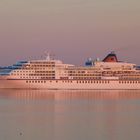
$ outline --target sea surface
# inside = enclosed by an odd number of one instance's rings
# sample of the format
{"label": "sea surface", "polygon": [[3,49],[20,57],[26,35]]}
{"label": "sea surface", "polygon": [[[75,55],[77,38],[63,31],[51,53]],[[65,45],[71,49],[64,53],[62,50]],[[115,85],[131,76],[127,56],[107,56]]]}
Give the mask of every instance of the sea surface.
{"label": "sea surface", "polygon": [[0,90],[0,140],[140,140],[140,90],[133,90],[123,91],[119,90],[111,91],[106,90],[106,91],[99,90],[91,91],[63,91],[55,90],[57,91],[49,90],[51,91],[45,90]]}

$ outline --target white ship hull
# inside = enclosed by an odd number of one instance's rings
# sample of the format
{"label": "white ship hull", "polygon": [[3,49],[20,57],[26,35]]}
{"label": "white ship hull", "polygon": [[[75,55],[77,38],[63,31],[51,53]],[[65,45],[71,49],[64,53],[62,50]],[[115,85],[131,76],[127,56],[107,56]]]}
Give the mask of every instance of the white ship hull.
{"label": "white ship hull", "polygon": [[127,90],[131,89],[136,90],[140,90],[140,82],[138,81],[121,81],[117,80],[103,81],[97,80],[99,81],[79,81],[77,82],[76,80],[70,81],[55,80],[49,81],[51,80],[45,80],[39,81],[41,83],[38,83],[38,81],[27,80],[0,80],[0,88],[3,89],[49,89],[54,90],[52,89],[63,90]]}

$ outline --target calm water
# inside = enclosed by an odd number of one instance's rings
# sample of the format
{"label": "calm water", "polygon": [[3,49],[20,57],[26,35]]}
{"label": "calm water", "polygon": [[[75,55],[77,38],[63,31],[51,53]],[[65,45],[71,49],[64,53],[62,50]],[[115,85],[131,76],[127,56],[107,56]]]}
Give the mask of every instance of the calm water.
{"label": "calm water", "polygon": [[0,140],[136,140],[140,139],[140,91],[88,91],[55,91],[33,90],[1,90],[0,93]]}

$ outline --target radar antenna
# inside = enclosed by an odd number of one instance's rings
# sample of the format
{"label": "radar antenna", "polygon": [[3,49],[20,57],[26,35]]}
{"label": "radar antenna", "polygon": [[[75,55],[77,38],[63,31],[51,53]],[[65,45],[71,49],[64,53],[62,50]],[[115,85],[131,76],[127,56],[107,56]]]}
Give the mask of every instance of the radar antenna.
{"label": "radar antenna", "polygon": [[44,54],[46,60],[48,61],[53,60],[54,55],[49,52],[45,51]]}

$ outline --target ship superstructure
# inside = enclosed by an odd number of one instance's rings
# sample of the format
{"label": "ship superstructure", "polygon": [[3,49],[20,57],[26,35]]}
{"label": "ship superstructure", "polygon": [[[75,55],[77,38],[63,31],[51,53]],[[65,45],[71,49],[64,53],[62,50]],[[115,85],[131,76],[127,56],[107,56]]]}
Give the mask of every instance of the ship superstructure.
{"label": "ship superstructure", "polygon": [[64,64],[62,61],[58,60],[54,60],[47,56],[47,59],[43,60],[21,61],[18,62],[12,66],[4,67],[0,67],[0,88],[16,88],[39,89],[140,89],[140,68],[135,64],[122,62],[118,61],[116,54],[112,51],[107,57],[101,61],[97,60],[93,61],[94,60],[90,59],[85,63],[85,66],[77,66],[69,64]]}

